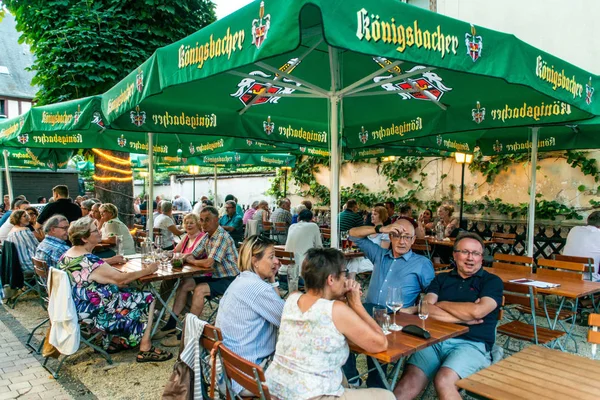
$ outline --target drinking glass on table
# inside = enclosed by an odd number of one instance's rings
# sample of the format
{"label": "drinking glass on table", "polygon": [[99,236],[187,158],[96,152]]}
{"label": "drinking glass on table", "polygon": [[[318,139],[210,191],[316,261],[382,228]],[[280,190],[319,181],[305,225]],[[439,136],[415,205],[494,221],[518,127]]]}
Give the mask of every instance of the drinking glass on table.
{"label": "drinking glass on table", "polygon": [[379,306],[373,306],[373,317],[378,324],[382,329],[383,333],[386,335],[391,333],[389,329],[390,325],[390,319],[387,307]]}
{"label": "drinking glass on table", "polygon": [[387,307],[391,309],[394,313],[394,317],[393,324],[389,328],[390,330],[395,331],[401,331],[403,327],[396,323],[396,313],[402,308],[403,304],[402,293],[402,289],[399,287],[389,287],[387,295],[386,302]]}
{"label": "drinking glass on table", "polygon": [[425,320],[428,318],[429,314],[429,310],[428,303],[425,297],[426,296],[421,296],[420,303],[419,301],[418,308],[418,315],[419,317],[422,321],[422,326],[423,330],[427,330],[425,328]]}

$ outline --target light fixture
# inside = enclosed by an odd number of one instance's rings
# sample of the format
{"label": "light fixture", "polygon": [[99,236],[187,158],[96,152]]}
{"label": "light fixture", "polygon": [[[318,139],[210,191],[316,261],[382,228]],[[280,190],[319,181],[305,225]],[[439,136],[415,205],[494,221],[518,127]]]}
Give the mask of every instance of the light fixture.
{"label": "light fixture", "polygon": [[463,216],[464,194],[464,184],[465,164],[470,164],[473,159],[473,154],[463,153],[459,152],[455,152],[455,159],[457,163],[461,164],[461,175],[460,198],[460,207],[459,224],[459,228],[466,228],[466,226],[463,226]]}
{"label": "light fixture", "polygon": [[471,164],[473,159],[473,154],[463,153],[459,152],[455,152],[455,159],[457,163],[464,164]]}
{"label": "light fixture", "polygon": [[199,173],[200,169],[201,168],[197,165],[190,165],[188,169],[189,169],[189,173],[195,175]]}

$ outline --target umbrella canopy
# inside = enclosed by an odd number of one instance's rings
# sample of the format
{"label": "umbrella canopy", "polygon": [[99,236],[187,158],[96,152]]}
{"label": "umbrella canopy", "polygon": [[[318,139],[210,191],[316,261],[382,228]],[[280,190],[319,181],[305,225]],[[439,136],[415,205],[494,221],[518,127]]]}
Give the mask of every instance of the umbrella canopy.
{"label": "umbrella canopy", "polygon": [[[185,158],[181,157],[161,157],[154,160],[154,166],[160,167],[193,166],[191,165],[212,167],[215,166],[231,166],[235,167],[254,166],[280,167],[285,166],[294,167],[296,162],[296,156],[288,154],[268,153],[225,152],[211,155]],[[147,156],[143,155],[132,155],[132,163],[136,168],[147,167],[149,161]]]}
{"label": "umbrella canopy", "polygon": [[339,138],[350,148],[387,144],[406,139],[443,133],[566,122],[588,118],[600,112],[594,93],[599,77],[528,45],[512,36],[470,24],[391,0],[372,0],[368,4],[358,0],[266,0],[254,2],[225,18],[176,43],[157,50],[154,55],[122,81],[103,95],[102,108],[111,127],[130,131],[235,136],[327,148],[332,151],[332,243],[336,243],[337,215],[339,208]]}

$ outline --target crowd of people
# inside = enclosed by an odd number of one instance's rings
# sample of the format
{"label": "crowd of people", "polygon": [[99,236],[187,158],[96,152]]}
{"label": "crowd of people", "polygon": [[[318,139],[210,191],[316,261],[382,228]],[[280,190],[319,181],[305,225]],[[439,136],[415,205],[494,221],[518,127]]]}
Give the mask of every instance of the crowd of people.
{"label": "crowd of people", "polygon": [[[243,358],[264,367],[270,394],[281,399],[415,399],[431,380],[440,398],[459,398],[456,381],[490,365],[503,289],[502,280],[483,269],[484,241],[475,233],[461,232],[451,205],[442,204],[437,210],[437,220],[432,210],[424,209],[416,216],[410,205],[397,206],[391,201],[376,204],[367,212],[360,211],[356,200],[348,200],[338,218],[342,234],[365,254],[348,262],[341,251],[323,247],[326,239],[314,216],[312,203],[306,200],[292,209],[290,199],[280,199],[273,211],[265,200],[256,201],[245,211],[234,196],[229,194],[220,210],[206,197],[195,205],[178,195],[173,202],[156,198],[154,228],[159,229],[161,249],[182,253],[186,263],[212,272],[183,279],[175,294],[171,318],[150,337],[156,300],[147,288],[134,283],[141,277],[155,273],[158,267],[154,262],[137,272],[121,273],[109,266],[124,262],[123,255],[135,253],[135,245],[127,226],[120,221],[117,206],[90,198],[72,202],[64,185],[53,190],[53,199],[40,213],[20,196],[6,207],[0,238],[15,245],[23,271],[31,274],[33,257],[69,274],[76,308],[81,317],[105,333],[102,345],[111,353],[139,346],[137,362],[170,360],[173,355],[152,345],[152,339],[167,347],[179,346],[182,337],[177,323],[184,320],[185,310],[202,318],[206,300],[220,299],[215,324],[222,332],[224,345]],[[349,341],[372,354],[387,350],[388,339],[370,313],[374,307],[386,307],[389,289],[402,287],[402,312],[415,313],[419,299],[428,303],[431,318],[470,326],[469,332],[412,354],[393,393],[388,390],[371,359],[367,357],[368,375],[365,389],[358,375],[355,357],[349,350]],[[416,240],[432,234],[456,238],[450,251],[454,264],[450,271],[435,275],[432,260],[411,250]],[[275,245],[293,254],[303,282],[303,291],[290,293],[285,301],[279,288],[280,265]],[[367,269],[372,272],[365,295],[354,277]],[[600,213],[591,214],[586,231],[600,228]],[[121,254],[96,254],[95,249],[103,243]],[[148,209],[148,198],[136,202],[135,211],[141,215]],[[252,395],[234,380],[232,389],[242,396]],[[175,209],[184,213],[180,227],[172,216]],[[282,236],[272,228],[277,223],[286,227]],[[172,291],[174,287],[164,282],[160,293]],[[248,233],[251,224],[255,231]]]}

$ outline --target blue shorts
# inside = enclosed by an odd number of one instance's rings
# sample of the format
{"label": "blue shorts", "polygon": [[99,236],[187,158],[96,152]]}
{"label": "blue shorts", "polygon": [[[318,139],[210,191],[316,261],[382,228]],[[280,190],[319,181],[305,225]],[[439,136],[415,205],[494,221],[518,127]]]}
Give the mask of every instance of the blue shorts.
{"label": "blue shorts", "polygon": [[478,371],[491,365],[491,355],[489,351],[486,351],[485,343],[472,341],[458,338],[452,338],[419,351],[411,356],[407,362],[417,367],[423,371],[430,381],[433,379],[441,367],[446,367],[452,369],[462,379]]}

